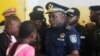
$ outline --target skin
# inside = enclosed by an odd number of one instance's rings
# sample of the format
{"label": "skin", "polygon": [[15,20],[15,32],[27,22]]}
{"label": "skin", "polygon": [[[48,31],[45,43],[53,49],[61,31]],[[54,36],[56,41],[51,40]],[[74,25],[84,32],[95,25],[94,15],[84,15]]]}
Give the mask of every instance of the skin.
{"label": "skin", "polygon": [[28,44],[34,41],[35,41],[37,34],[34,32],[33,32],[29,35],[31,36],[29,36],[22,42],[27,43],[28,43]]}
{"label": "skin", "polygon": [[66,17],[67,19],[67,25],[74,25],[78,23],[79,17],[78,16],[75,16],[71,17]]}
{"label": "skin", "polygon": [[[97,15],[99,14],[95,11],[90,11],[90,20],[94,22],[96,23],[96,25],[100,26],[100,15]],[[94,20],[95,21],[93,21],[93,20]]]}
{"label": "skin", "polygon": [[43,21],[41,20],[36,20],[35,22],[37,29],[41,29]]}
{"label": "skin", "polygon": [[51,27],[58,27],[62,25],[65,21],[65,17],[64,13],[60,12],[51,12],[53,13],[49,13],[49,20]]}
{"label": "skin", "polygon": [[20,24],[20,22],[18,21],[14,21],[12,20],[10,24],[9,24],[7,29],[6,27],[6,30],[8,33],[13,35],[17,37],[18,35]]}

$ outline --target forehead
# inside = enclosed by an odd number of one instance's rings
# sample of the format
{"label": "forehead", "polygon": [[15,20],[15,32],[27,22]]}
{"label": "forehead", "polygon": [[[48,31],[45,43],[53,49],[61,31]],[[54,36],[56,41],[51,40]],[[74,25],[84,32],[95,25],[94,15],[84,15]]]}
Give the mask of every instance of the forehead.
{"label": "forehead", "polygon": [[35,20],[35,22],[39,22],[39,23],[44,21],[42,20]]}
{"label": "forehead", "polygon": [[11,23],[12,24],[18,25],[22,23],[21,22],[17,20],[12,20]]}
{"label": "forehead", "polygon": [[90,15],[94,15],[98,14],[98,11],[90,11]]}

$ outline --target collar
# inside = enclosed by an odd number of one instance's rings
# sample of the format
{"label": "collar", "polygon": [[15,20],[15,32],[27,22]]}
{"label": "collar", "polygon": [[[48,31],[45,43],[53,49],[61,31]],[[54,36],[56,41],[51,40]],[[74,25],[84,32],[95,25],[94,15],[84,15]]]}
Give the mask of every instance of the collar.
{"label": "collar", "polygon": [[5,30],[3,31],[4,33],[7,37],[7,38],[11,39],[11,37],[9,33],[8,34]]}

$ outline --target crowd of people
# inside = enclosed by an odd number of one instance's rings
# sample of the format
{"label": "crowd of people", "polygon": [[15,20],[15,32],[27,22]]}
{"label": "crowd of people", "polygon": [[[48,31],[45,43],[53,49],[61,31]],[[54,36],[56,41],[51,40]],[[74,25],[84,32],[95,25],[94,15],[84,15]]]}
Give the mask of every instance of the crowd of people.
{"label": "crowd of people", "polygon": [[83,26],[78,23],[78,22],[80,18],[80,14],[81,14],[78,8],[74,7],[71,8],[64,6],[58,4],[53,2],[48,2],[45,7],[47,11],[46,14],[48,14],[49,20],[50,25],[47,25],[46,20],[46,18],[44,16],[44,8],[41,6],[36,6],[34,7],[32,12],[28,15],[26,15],[30,17],[30,20],[29,20],[22,22],[20,20],[16,14],[16,12],[14,8],[11,8],[7,10],[1,14],[5,17],[5,21],[1,22],[0,25],[4,25],[5,27],[2,33],[0,33],[0,56],[100,56],[100,21],[100,6],[98,5],[91,6],[89,7],[90,13],[90,17],[91,23],[86,24],[86,26]]}

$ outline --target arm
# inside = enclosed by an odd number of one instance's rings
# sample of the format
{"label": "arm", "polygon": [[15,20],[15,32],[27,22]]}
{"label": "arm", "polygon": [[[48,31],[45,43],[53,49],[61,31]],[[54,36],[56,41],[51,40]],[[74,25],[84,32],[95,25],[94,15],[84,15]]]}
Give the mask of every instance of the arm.
{"label": "arm", "polygon": [[69,43],[70,55],[73,56],[79,56],[80,44],[80,37],[77,31],[75,30],[71,30],[69,36]]}

